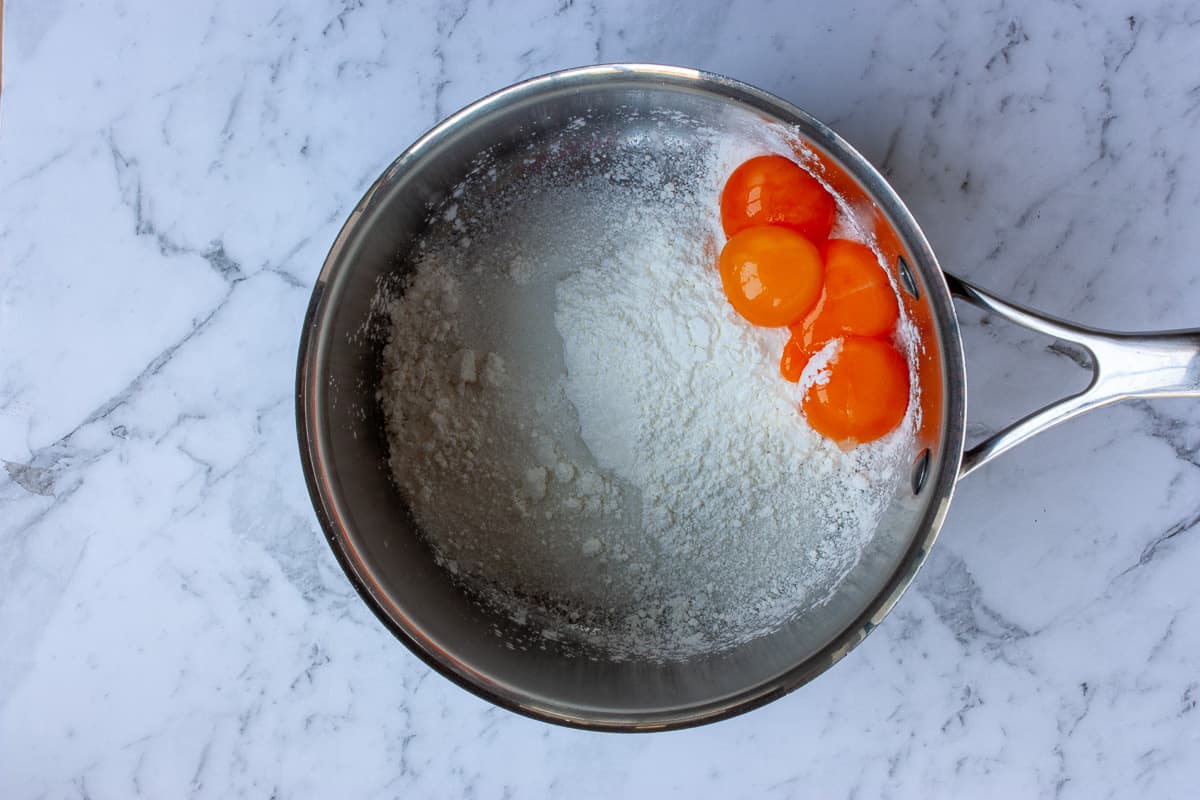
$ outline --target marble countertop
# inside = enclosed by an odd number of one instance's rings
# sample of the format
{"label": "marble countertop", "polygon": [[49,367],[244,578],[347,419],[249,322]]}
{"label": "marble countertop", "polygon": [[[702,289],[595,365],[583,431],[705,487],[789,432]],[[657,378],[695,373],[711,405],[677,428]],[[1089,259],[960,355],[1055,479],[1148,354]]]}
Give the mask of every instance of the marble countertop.
{"label": "marble countertop", "polygon": [[[713,69],[771,90],[833,125],[888,175],[924,226],[944,266],[999,294],[1084,323],[1127,330],[1200,326],[1200,3],[1126,3],[830,3],[804,8],[770,2],[518,2],[209,2],[9,0],[5,8],[0,137],[0,767],[3,798],[216,797],[1189,797],[1200,777],[1200,401],[1135,401],[1088,414],[1024,445],[964,480],[931,560],[885,624],[830,673],[782,700],[731,721],[679,733],[624,737],[559,729],[497,710],[432,673],[384,630],[350,587],[320,535],[299,470],[292,404],[294,356],[311,283],[338,228],[367,185],[411,140],[452,110],[513,81],[563,67],[603,61],[659,61]],[[1033,336],[964,310],[974,437],[1086,381],[1084,373]]]}

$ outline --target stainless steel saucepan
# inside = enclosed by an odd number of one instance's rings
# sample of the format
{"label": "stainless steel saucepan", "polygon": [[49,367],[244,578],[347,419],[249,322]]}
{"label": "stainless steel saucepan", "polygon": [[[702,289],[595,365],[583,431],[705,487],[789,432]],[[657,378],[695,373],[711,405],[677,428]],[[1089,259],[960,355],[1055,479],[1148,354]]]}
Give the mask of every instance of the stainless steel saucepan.
{"label": "stainless steel saucepan", "polygon": [[[297,380],[297,424],[303,467],[316,512],[334,553],[363,598],[398,639],[446,677],[500,706],[547,721],[590,729],[641,731],[684,727],[726,718],[780,697],[830,668],[880,623],[912,580],[933,545],[959,479],[1032,435],[1090,409],[1126,398],[1200,394],[1200,330],[1149,334],[1115,333],[1076,326],[1006,302],[942,271],[915,219],[879,172],[836,133],[791,104],[745,84],[696,70],[648,65],[606,65],[570,70],[536,78],[491,95],[443,121],[404,152],[367,191],[335,240],[314,288],[301,339]],[[547,167],[586,176],[605,162],[596,148],[649,147],[660,137],[694,137],[750,130],[756,125],[789,126],[813,152],[810,165],[867,217],[923,343],[917,367],[922,418],[910,455],[911,471],[896,482],[877,533],[828,603],[773,632],[731,650],[681,661],[584,659],[564,644],[547,641],[545,649],[509,649],[506,638],[519,636],[511,619],[469,599],[436,563],[417,531],[387,466],[387,442],[376,397],[383,337],[370,333],[379,282],[406,269],[403,255],[426,224],[429,209],[446,197],[485,151],[507,180]],[[963,353],[952,297],[1054,338],[1093,368],[1087,389],[1030,415],[963,452],[967,405]],[[587,128],[571,124],[585,116]]]}

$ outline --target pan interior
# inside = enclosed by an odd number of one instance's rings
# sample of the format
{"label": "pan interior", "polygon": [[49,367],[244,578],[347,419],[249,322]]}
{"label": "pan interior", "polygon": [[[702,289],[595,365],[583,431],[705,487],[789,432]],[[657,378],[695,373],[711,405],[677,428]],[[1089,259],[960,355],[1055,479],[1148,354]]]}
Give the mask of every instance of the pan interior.
{"label": "pan interior", "polygon": [[[934,486],[944,470],[941,339],[928,298],[938,296],[922,269],[932,259],[923,249],[906,246],[888,211],[869,199],[865,186],[806,119],[781,119],[685,80],[651,82],[633,74],[620,78],[540,87],[477,107],[426,139],[388,171],[331,255],[314,303],[305,403],[313,470],[332,542],[351,575],[387,623],[435,665],[492,699],[557,721],[615,727],[684,724],[719,715],[741,704],[760,702],[822,671],[865,634],[929,542],[924,536],[947,499]],[[608,180],[623,154],[635,152],[655,164],[655,190],[665,183],[683,186],[695,172],[690,166],[729,139],[745,141],[747,150],[776,150],[783,130],[865,226],[890,266],[919,346],[913,352],[922,407],[901,465],[888,480],[879,524],[857,561],[822,598],[764,634],[721,649],[665,659],[649,653],[609,653],[577,637],[543,636],[501,604],[480,602],[480,596],[436,562],[390,472],[384,416],[377,401],[388,329],[380,300],[398,295],[419,256],[417,242],[434,240],[450,205],[466,217],[490,204],[510,219],[525,241],[561,236],[562,230],[529,229],[529,203],[510,202],[533,187],[569,198],[598,176]],[[506,242],[483,238],[477,261]]]}

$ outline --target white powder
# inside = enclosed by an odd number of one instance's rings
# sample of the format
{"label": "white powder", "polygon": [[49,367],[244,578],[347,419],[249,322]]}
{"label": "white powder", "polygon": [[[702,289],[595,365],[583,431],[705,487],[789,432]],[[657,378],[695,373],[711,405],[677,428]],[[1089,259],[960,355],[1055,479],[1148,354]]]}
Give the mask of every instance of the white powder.
{"label": "white powder", "polygon": [[[634,154],[597,177],[524,187],[518,201],[472,204],[472,191],[459,192],[440,216],[405,288],[388,306],[391,337],[384,354],[386,373],[379,395],[387,418],[393,473],[419,524],[443,564],[483,598],[544,639],[578,641],[611,657],[682,658],[726,648],[774,630],[805,609],[825,601],[857,561],[891,492],[900,459],[909,454],[914,412],[885,439],[845,453],[807,427],[797,405],[806,382],[823,380],[821,369],[833,348],[811,363],[800,386],[783,381],[777,367],[787,331],[752,328],[725,301],[715,263],[721,238],[715,207],[722,179],[743,154],[716,150],[687,154],[693,164],[684,174],[665,175],[662,154]],[[558,237],[517,235],[528,230],[569,232]]]}

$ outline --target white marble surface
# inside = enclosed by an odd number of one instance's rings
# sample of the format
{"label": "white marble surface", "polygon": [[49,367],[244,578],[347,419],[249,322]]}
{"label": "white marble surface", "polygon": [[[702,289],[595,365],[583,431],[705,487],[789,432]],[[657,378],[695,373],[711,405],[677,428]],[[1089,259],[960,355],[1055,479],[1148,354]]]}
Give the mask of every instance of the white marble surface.
{"label": "white marble surface", "polygon": [[[650,60],[711,68],[775,91],[831,123],[888,173],[925,227],[944,265],[998,292],[1087,323],[1130,329],[1200,326],[1200,2],[1123,2],[850,3],[684,2],[407,2],[205,2],[7,0],[0,119],[0,460],[0,718],[0,797],[122,797],[1194,797],[1200,769],[1200,401],[1137,402],[1091,414],[1021,447],[964,482],[932,559],[885,625],[819,682],[744,717],[684,733],[629,737],[560,730],[494,709],[431,673],[383,630],[342,576],[317,529],[299,470],[292,413],[293,356],[310,285],[338,226],[372,178],[418,134],[453,109],[521,77],[598,60]],[[985,430],[1082,381],[1080,373],[1037,340],[965,312],[974,432]]]}

